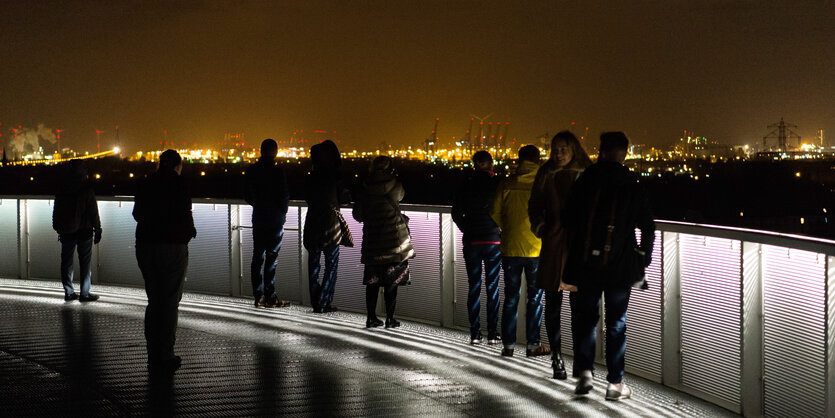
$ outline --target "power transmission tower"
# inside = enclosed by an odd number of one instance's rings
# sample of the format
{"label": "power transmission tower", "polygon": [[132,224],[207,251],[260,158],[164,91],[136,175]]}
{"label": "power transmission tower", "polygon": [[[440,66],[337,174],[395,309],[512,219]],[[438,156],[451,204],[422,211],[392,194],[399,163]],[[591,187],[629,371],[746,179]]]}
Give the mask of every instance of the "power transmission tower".
{"label": "power transmission tower", "polygon": [[778,150],[782,151],[786,151],[788,146],[788,139],[797,139],[799,143],[801,137],[791,130],[791,128],[797,128],[797,125],[791,124],[787,124],[782,117],[779,123],[768,125],[768,128],[775,130],[763,137],[763,149],[766,150],[767,139],[777,138]]}

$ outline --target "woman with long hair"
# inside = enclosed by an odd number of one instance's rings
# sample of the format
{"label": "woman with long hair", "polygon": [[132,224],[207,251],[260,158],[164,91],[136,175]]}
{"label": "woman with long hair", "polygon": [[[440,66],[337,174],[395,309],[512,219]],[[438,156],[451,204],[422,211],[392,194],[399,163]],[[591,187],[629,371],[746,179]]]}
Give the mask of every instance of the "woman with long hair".
{"label": "woman with long hair", "polygon": [[363,283],[366,287],[367,328],[378,327],[385,324],[376,317],[376,307],[380,288],[383,288],[386,308],[385,328],[397,328],[400,324],[394,316],[398,286],[409,284],[409,271],[408,260],[415,256],[408,227],[408,218],[401,213],[399,203],[405,193],[402,185],[395,176],[392,159],[386,156],[379,156],[373,160],[370,174],[362,183],[353,211],[353,217],[359,222],[363,222],[363,235],[361,251],[361,261],[364,266]]}
{"label": "woman with long hair", "polygon": [[561,340],[560,317],[563,294],[563,290],[577,290],[561,281],[567,255],[567,234],[561,223],[561,214],[570,188],[583,171],[591,165],[591,161],[574,134],[569,131],[561,131],[552,138],[550,159],[538,170],[528,207],[531,228],[535,235],[542,239],[542,247],[539,260],[539,270],[536,283],[539,288],[546,292],[545,323],[552,355],[553,379],[567,379],[561,350]]}

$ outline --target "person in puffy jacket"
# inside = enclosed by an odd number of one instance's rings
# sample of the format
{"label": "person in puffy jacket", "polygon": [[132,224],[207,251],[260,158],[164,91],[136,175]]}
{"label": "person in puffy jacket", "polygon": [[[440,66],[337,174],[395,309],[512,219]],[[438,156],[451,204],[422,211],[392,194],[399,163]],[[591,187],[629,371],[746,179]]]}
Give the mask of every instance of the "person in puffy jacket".
{"label": "person in puffy jacket", "polygon": [[[79,300],[84,303],[98,300],[99,296],[91,293],[91,267],[92,245],[99,243],[102,237],[102,232],[97,203],[92,186],[86,181],[87,173],[86,168],[82,160],[75,159],[70,161],[67,167],[67,173],[61,186],[55,197],[53,208],[53,228],[58,232],[61,245],[61,277],[64,290],[64,297],[65,301]],[[73,290],[73,256],[77,249],[81,277],[80,295]]]}
{"label": "person in puffy jacket", "polygon": [[542,291],[536,287],[539,254],[541,245],[540,240],[532,233],[528,216],[528,203],[536,174],[539,168],[540,152],[536,146],[528,145],[519,149],[519,162],[514,174],[499,184],[491,211],[491,216],[501,230],[502,268],[504,272],[505,296],[502,312],[502,327],[503,345],[502,356],[513,356],[516,340],[516,328],[522,276],[524,271],[527,287],[526,320],[527,357],[546,355],[550,353],[549,348],[540,344],[540,331],[542,315]]}
{"label": "person in puffy jacket", "polygon": [[490,215],[490,210],[498,183],[494,175],[492,156],[486,151],[479,151],[471,156],[475,172],[458,189],[453,202],[452,213],[453,220],[462,233],[463,255],[466,267],[469,288],[467,302],[470,330],[470,344],[480,344],[483,340],[480,322],[482,271],[486,282],[488,344],[498,344],[502,339],[497,330],[500,299],[499,292],[499,280],[501,261],[501,234],[497,225]]}
{"label": "person in puffy jacket", "polygon": [[[280,299],[275,291],[275,277],[278,253],[281,249],[285,223],[289,205],[289,190],[284,172],[275,162],[278,150],[277,143],[272,139],[265,139],[261,145],[261,156],[257,162],[246,169],[245,176],[245,201],[252,206],[253,253],[251,265],[251,278],[255,307],[284,307],[290,303]],[[263,276],[261,271],[263,263]]]}
{"label": "person in puffy jacket", "polygon": [[571,186],[584,169],[591,165],[591,161],[574,134],[569,131],[561,131],[551,139],[551,157],[537,172],[528,208],[532,232],[543,240],[539,260],[539,268],[536,285],[545,292],[545,305],[544,320],[552,356],[553,378],[563,380],[567,378],[563,357],[561,351],[561,311],[564,289],[571,290],[575,287],[566,285],[561,281],[563,269],[567,255],[567,232],[561,221],[561,215]]}
{"label": "person in puffy jacket", "polygon": [[[332,141],[328,140],[310,147],[312,170],[305,180],[305,188],[307,207],[304,229],[304,246],[308,253],[308,266],[310,298],[314,313],[331,312],[339,310],[332,304],[337,276],[340,245],[353,246],[351,235],[339,209],[342,204],[350,203],[350,193],[341,180],[339,172],[341,161],[339,150]],[[325,270],[320,284],[319,277],[322,255],[324,255]]]}
{"label": "person in puffy jacket", "polygon": [[361,261],[364,265],[363,282],[366,287],[366,300],[367,316],[366,327],[370,328],[384,325],[376,316],[376,307],[380,288],[383,287],[386,309],[385,328],[395,328],[401,324],[394,317],[398,286],[409,284],[409,269],[408,260],[415,257],[415,253],[411,242],[407,216],[401,213],[399,203],[405,193],[402,185],[395,175],[392,159],[386,156],[379,156],[372,161],[371,173],[362,183],[352,213],[355,220],[363,223],[363,234],[361,250]]}

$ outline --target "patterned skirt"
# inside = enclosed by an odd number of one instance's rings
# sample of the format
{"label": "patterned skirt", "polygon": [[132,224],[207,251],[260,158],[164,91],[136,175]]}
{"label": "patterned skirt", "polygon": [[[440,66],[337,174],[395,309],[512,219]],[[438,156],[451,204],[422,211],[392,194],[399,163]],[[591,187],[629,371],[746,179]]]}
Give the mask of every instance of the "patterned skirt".
{"label": "patterned skirt", "polygon": [[384,286],[393,285],[405,285],[410,284],[410,276],[408,260],[399,263],[395,263],[378,265],[365,265],[364,269],[363,280],[363,285],[379,285]]}

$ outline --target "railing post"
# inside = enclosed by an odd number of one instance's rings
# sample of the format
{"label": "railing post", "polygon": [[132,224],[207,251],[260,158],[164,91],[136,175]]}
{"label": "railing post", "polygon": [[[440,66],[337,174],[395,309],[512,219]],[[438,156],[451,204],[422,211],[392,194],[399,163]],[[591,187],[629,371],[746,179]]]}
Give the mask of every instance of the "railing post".
{"label": "railing post", "polygon": [[241,290],[242,269],[241,246],[240,219],[240,212],[239,205],[233,204],[228,204],[229,243],[230,263],[229,269],[230,271],[230,282],[231,296],[236,297],[241,297]]}
{"label": "railing post", "polygon": [[835,256],[826,256],[826,288],[825,334],[826,338],[825,357],[826,366],[825,377],[825,391],[826,395],[825,404],[825,416],[835,416],[835,310]]}
{"label": "railing post", "polygon": [[742,402],[742,414],[747,417],[758,417],[763,415],[763,317],[762,294],[762,244],[742,241],[741,252],[741,267],[742,293],[741,298],[742,362],[741,366]]}
{"label": "railing post", "polygon": [[441,320],[441,326],[449,328],[454,328],[455,284],[455,241],[454,226],[450,213],[440,213],[439,219],[440,227],[440,265],[441,307],[442,311]]}
{"label": "railing post", "polygon": [[677,387],[681,380],[681,282],[679,234],[672,232],[662,232],[662,331],[663,338],[662,347],[662,381],[666,386]]}

